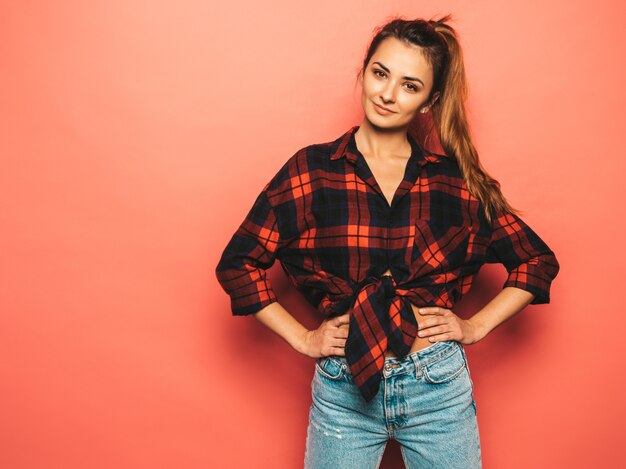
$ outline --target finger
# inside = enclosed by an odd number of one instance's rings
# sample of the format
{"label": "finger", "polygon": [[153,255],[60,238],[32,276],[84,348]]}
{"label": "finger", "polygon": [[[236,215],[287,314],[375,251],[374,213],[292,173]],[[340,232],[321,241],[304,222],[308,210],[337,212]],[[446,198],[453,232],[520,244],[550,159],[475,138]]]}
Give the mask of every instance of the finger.
{"label": "finger", "polygon": [[[439,341],[445,340],[449,340],[454,336],[453,332],[450,328],[445,325],[434,328],[431,328],[423,333],[420,337],[427,338],[432,342],[434,338]],[[420,334],[418,331],[418,335]]]}
{"label": "finger", "polygon": [[340,326],[345,324],[349,324],[350,320],[350,316],[349,313],[345,313],[345,314],[336,317],[334,323],[334,325]]}
{"label": "finger", "polygon": [[434,317],[424,320],[420,321],[418,324],[418,330],[427,330],[434,327],[441,326],[448,326],[449,322],[445,318],[441,317]]}
{"label": "finger", "polygon": [[418,324],[418,333],[417,331],[418,336],[422,337],[426,335],[428,333],[429,329],[436,325],[437,324],[426,324],[422,322]]}
{"label": "finger", "polygon": [[337,339],[339,343],[333,346],[339,349],[343,352],[345,349],[347,340],[345,339]]}
{"label": "finger", "polygon": [[418,308],[418,313],[424,315],[444,315],[447,310],[447,309],[440,307],[436,306],[433,306],[429,307],[422,307]]}
{"label": "finger", "polygon": [[332,345],[327,345],[326,351],[327,350],[328,350],[327,354],[323,355],[326,356],[345,356],[345,349],[346,348]]}
{"label": "finger", "polygon": [[420,328],[418,331],[418,336],[421,337],[427,337],[432,336],[445,331],[444,327],[438,324],[432,324],[432,325],[425,327]]}
{"label": "finger", "polygon": [[335,338],[334,340],[333,338],[332,346],[335,347],[345,348],[345,345],[347,340],[344,338]]}
{"label": "finger", "polygon": [[432,342],[436,342],[452,340],[452,334],[450,333],[442,333],[444,334],[440,334],[430,337],[429,336],[429,341]]}

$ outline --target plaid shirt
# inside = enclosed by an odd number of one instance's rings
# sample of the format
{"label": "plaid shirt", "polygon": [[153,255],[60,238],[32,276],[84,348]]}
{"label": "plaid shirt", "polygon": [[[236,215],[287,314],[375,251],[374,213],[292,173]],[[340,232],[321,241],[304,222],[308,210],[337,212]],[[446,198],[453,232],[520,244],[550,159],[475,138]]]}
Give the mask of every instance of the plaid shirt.
{"label": "plaid shirt", "polygon": [[[389,348],[402,358],[409,352],[418,330],[418,325],[411,305],[451,308],[469,291],[475,275],[483,263],[502,263],[509,273],[503,287],[518,287],[534,294],[531,304],[549,303],[550,285],[560,269],[553,250],[520,218],[507,212],[489,223],[483,213],[483,205],[468,191],[456,161],[446,156],[423,151],[409,134],[412,151],[402,180],[390,205],[377,183],[363,156],[357,149],[354,134],[360,126],[355,126],[334,141],[308,146],[297,151],[264,187],[246,217],[227,245],[216,268],[217,279],[230,297],[233,315],[249,315],[278,300],[265,271],[278,259],[291,282],[325,318],[350,312],[349,334],[344,350],[355,382],[365,400],[370,401],[379,390],[385,351]],[[393,276],[382,275],[389,268]]]}

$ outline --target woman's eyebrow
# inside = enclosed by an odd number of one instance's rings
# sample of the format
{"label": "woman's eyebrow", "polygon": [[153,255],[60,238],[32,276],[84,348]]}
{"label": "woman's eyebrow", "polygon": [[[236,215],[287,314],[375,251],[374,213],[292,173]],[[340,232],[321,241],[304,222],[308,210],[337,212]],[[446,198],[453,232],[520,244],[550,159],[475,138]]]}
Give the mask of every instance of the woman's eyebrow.
{"label": "woman's eyebrow", "polygon": [[[424,86],[425,86],[422,80],[418,78],[406,76],[405,76],[401,78],[412,81],[418,81]],[[377,64],[382,68],[388,73],[390,73],[390,70],[385,66],[381,63],[377,61],[373,62],[373,63]]]}

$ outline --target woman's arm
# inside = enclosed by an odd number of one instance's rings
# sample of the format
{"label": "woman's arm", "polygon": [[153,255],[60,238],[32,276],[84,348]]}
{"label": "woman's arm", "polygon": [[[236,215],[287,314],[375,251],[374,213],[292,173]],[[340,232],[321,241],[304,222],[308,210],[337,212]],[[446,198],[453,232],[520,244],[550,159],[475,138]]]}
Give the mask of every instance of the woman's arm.
{"label": "woman's arm", "polygon": [[515,214],[507,213],[494,218],[492,225],[493,230],[486,254],[485,263],[502,263],[508,272],[503,288],[514,287],[527,291],[533,295],[529,304],[545,304],[550,302],[550,290],[552,282],[560,270],[560,265],[554,253],[544,241],[525,221]]}
{"label": "woman's arm", "polygon": [[423,338],[428,338],[432,342],[436,341],[457,340],[463,344],[468,345],[478,342],[499,325],[519,312],[534,300],[534,293],[515,287],[504,287],[497,295],[478,312],[466,320],[455,314],[452,310],[437,306],[414,308],[423,319],[418,319],[419,328],[418,335]]}
{"label": "woman's arm", "polygon": [[554,253],[535,231],[518,216],[509,213],[494,218],[492,225],[493,229],[491,241],[488,248],[486,262],[491,263],[498,262],[503,264],[509,273],[501,291],[477,313],[468,320],[474,327],[478,341],[502,323],[524,309],[527,305],[549,303],[550,299],[550,287],[559,270],[559,264]]}
{"label": "woman's arm", "polygon": [[324,320],[318,328],[313,330],[308,330],[291,315],[279,302],[275,301],[254,314],[256,319],[279,336],[297,351],[305,355],[316,358],[321,356],[336,355],[345,356],[344,347],[348,334],[349,318],[348,314]]}
{"label": "woman's arm", "polygon": [[507,271],[507,277],[500,292],[476,314],[467,320],[462,319],[449,309],[436,306],[418,308],[418,312],[423,317],[417,334],[421,337],[428,337],[430,341],[445,340],[457,340],[464,344],[471,344],[480,340],[499,325],[522,310],[529,304],[542,304],[550,302],[550,290],[552,282],[560,270],[560,265],[554,253],[532,228],[525,223],[519,216],[508,213],[495,218],[492,223],[492,235],[487,249],[485,261],[489,263],[502,263]]}
{"label": "woman's arm", "polygon": [[474,338],[473,342],[477,342],[483,338],[494,329],[504,322],[509,319],[522,310],[534,299],[534,295],[528,291],[515,287],[505,287],[489,302],[480,310],[468,319],[474,330]]}
{"label": "woman's arm", "polygon": [[302,345],[304,335],[309,331],[299,322],[276,300],[253,315],[256,319],[279,336],[297,351],[303,353]]}

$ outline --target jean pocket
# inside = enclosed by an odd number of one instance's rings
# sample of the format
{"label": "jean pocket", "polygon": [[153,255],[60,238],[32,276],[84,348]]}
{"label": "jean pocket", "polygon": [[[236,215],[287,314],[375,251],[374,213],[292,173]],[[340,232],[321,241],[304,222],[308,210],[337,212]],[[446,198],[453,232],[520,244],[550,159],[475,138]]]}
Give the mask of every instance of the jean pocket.
{"label": "jean pocket", "polygon": [[328,357],[321,357],[316,360],[316,371],[322,376],[328,379],[335,381],[342,379],[345,375],[345,365],[340,361],[334,358],[326,356]]}
{"label": "jean pocket", "polygon": [[465,371],[465,361],[460,348],[455,343],[455,346],[451,348],[451,352],[446,354],[442,357],[433,362],[427,364],[424,368],[424,375],[426,380],[433,384],[440,384],[450,381],[459,376]]}

